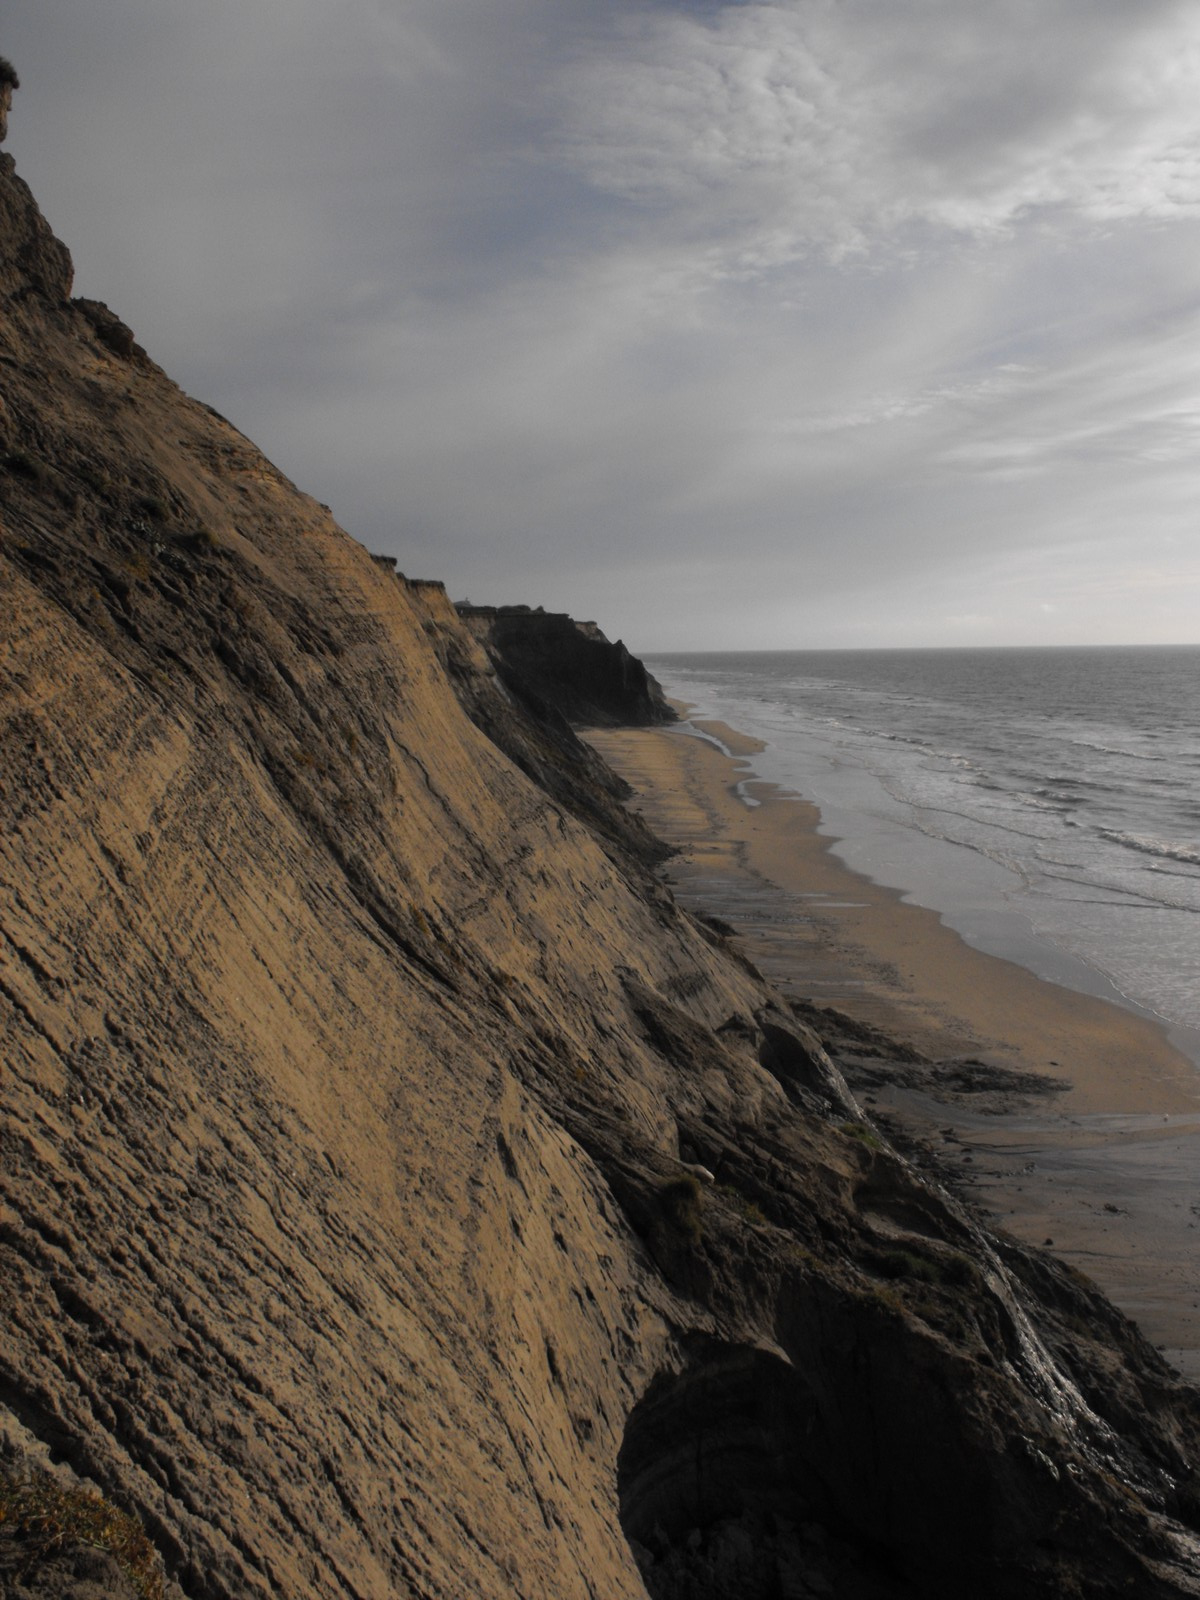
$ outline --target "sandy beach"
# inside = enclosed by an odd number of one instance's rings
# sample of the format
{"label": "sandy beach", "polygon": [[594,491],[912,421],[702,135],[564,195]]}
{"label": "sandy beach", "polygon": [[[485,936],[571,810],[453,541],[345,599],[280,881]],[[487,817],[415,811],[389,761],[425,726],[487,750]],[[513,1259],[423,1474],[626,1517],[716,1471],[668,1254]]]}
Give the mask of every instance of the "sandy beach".
{"label": "sandy beach", "polygon": [[592,731],[587,737],[635,789],[634,804],[658,835],[677,848],[666,873],[680,902],[732,924],[746,953],[789,999],[828,1008],[904,1042],[935,1063],[974,1063],[1012,1075],[1012,1092],[958,1093],[950,1070],[947,1084],[874,1082],[859,1091],[871,1113],[923,1137],[998,1224],[1057,1253],[1093,1277],[1182,1371],[1200,1380],[1200,1073],[1153,1020],[1039,978],[1024,967],[974,949],[930,912],[853,872],[834,854],[814,806],[755,777],[753,757],[762,746],[722,724],[703,722],[669,729]]}

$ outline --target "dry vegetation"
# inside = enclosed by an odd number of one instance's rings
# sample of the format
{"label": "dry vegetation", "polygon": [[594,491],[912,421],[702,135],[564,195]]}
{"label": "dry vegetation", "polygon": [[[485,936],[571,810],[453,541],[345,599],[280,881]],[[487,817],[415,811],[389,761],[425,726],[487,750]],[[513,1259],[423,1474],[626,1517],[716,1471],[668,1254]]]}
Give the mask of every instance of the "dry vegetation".
{"label": "dry vegetation", "polygon": [[63,1486],[50,1472],[35,1470],[17,1477],[0,1478],[0,1536],[14,1538],[18,1547],[13,1564],[23,1578],[34,1578],[37,1567],[49,1558],[82,1547],[110,1554],[142,1600],[162,1600],[164,1589],[161,1561],[138,1521],[94,1492]]}

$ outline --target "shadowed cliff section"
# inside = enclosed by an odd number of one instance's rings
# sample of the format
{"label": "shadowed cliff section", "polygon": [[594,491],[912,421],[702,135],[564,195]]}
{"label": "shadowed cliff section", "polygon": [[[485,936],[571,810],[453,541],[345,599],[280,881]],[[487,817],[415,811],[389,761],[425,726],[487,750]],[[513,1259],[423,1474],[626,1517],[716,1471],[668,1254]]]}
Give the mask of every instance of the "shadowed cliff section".
{"label": "shadowed cliff section", "polygon": [[222,419],[179,393],[107,308],[69,302],[70,266],[5,157],[0,159],[0,619],[0,1316],[0,1587],[12,1595],[127,1593],[219,1600],[288,1595],[439,1600],[696,1600],[712,1596],[1177,1596],[1200,1593],[1193,1466],[1200,1443],[1198,1401],[1092,1287],[1040,1254],[995,1238],[867,1124],[817,1039],[710,930],[679,913],[615,821],[595,820],[551,718],[533,715],[434,586],[396,580]]}
{"label": "shadowed cliff section", "polygon": [[461,603],[455,608],[470,632],[483,644],[504,682],[541,718],[556,713],[578,726],[628,725],[649,726],[676,720],[659,684],[622,642],[611,643],[594,622],[578,622],[564,613],[550,613],[523,605],[492,607]]}
{"label": "shadowed cliff section", "polygon": [[[516,766],[557,802],[596,833],[617,865],[622,867],[634,892],[661,898],[663,892],[643,870],[662,861],[671,852],[623,802],[632,794],[630,788],[576,732],[564,713],[526,686],[521,688],[488,641],[488,611],[477,607],[484,620],[482,627],[464,626],[440,581],[411,579],[396,571],[396,577],[428,610],[425,634],[469,718]],[[621,661],[629,659],[623,647],[605,644],[601,655],[609,677],[628,678],[631,686],[627,694],[611,684],[613,709],[623,705],[632,721],[644,720],[648,695],[643,680],[654,683],[642,668],[642,677],[626,672]],[[376,555],[373,559],[385,570],[395,570],[395,559]]]}

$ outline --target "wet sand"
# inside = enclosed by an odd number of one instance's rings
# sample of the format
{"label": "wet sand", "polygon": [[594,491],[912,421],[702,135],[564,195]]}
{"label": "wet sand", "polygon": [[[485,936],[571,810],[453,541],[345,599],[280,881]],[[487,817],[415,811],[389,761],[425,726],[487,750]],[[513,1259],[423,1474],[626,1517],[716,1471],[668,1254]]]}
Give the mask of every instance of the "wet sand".
{"label": "wet sand", "polygon": [[814,806],[753,776],[753,756],[762,746],[722,724],[704,722],[671,729],[595,731],[587,737],[636,790],[634,803],[656,833],[678,848],[666,871],[680,903],[734,925],[744,950],[772,982],[792,999],[828,1007],[904,1041],[935,1062],[967,1060],[1048,1080],[1043,1093],[949,1094],[882,1082],[862,1091],[867,1109],[925,1137],[998,1224],[1059,1254],[1092,1276],[1184,1372],[1200,1381],[1200,1073],[1153,1020],[1039,978],[1025,968],[970,947],[932,911],[904,903],[899,894],[851,872],[833,853]]}

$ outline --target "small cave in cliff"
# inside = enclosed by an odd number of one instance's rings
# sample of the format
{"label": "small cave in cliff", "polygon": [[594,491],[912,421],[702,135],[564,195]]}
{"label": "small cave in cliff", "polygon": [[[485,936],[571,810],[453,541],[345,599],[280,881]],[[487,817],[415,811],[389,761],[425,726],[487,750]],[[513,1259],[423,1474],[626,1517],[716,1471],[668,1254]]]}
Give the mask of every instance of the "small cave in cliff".
{"label": "small cave in cliff", "polygon": [[618,1462],[620,1520],[652,1600],[797,1600],[836,1595],[841,1600],[910,1600],[917,1592],[845,1524],[822,1470],[822,1427],[816,1397],[800,1372],[768,1351],[726,1345],[708,1351],[681,1373],[660,1375],[630,1415]]}

